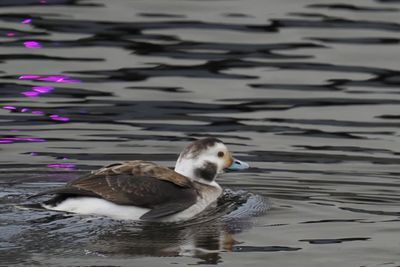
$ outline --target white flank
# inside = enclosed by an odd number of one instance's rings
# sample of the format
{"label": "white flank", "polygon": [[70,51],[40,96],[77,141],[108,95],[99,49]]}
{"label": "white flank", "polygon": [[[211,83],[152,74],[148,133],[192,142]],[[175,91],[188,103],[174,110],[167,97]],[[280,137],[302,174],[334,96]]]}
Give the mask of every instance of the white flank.
{"label": "white flank", "polygon": [[[63,211],[81,214],[90,214],[106,216],[120,220],[139,220],[141,216],[151,210],[149,209],[135,206],[119,205],[100,198],[86,197],[76,197],[74,198],[69,198],[55,206],[42,204],[43,207],[50,210]],[[159,219],[159,221],[170,222],[184,220],[191,218],[202,211],[215,201],[223,190],[214,181],[212,184],[217,188],[217,192],[211,191],[201,192],[201,197],[197,198],[197,203],[184,210],[173,215]]]}
{"label": "white flank", "polygon": [[126,220],[138,220],[144,214],[151,209],[142,208],[133,206],[118,205],[103,199],[90,197],[77,197],[67,199],[59,204],[55,206],[47,205],[43,205],[43,207],[50,210],[63,211],[82,214],[91,214],[107,216],[115,219]]}

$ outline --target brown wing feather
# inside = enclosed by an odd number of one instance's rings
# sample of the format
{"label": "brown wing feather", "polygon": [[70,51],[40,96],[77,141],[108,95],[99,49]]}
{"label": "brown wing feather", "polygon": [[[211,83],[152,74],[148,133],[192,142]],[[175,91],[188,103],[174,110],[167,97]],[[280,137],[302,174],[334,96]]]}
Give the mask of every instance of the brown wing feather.
{"label": "brown wing feather", "polygon": [[197,192],[194,188],[192,182],[187,178],[167,168],[158,166],[154,163],[141,161],[131,161],[119,164],[115,164],[105,167],[86,176],[80,178],[69,183],[64,187],[39,194],[39,195],[48,194],[83,195],[100,197],[120,205],[131,205],[144,207],[153,209],[153,211],[148,217],[155,218],[178,212],[187,208],[194,204],[197,198]]}
{"label": "brown wing feather", "polygon": [[155,163],[143,161],[135,160],[117,164],[113,164],[92,172],[90,176],[83,177],[80,179],[76,180],[71,183],[75,185],[86,179],[91,179],[92,175],[105,175],[109,176],[121,174],[129,174],[135,176],[147,176],[156,178],[156,179],[168,181],[182,187],[192,187],[191,181],[186,177],[168,168],[157,165]]}
{"label": "brown wing feather", "polygon": [[78,183],[71,184],[67,186],[84,191],[88,191],[116,204],[125,205],[131,205],[149,208],[155,208],[166,203],[173,202],[177,202],[186,203],[184,209],[195,203],[197,196],[196,190],[193,188],[183,188],[173,183],[152,177],[138,176],[133,176],[129,174],[121,174],[115,175],[101,174],[88,177]]}

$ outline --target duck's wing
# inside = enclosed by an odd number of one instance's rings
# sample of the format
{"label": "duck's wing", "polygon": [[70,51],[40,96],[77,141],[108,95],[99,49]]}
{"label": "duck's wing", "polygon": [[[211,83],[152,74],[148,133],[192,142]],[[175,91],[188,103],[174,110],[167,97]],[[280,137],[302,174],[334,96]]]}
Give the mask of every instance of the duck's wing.
{"label": "duck's wing", "polygon": [[[92,171],[91,175],[111,175],[126,174],[130,174],[134,176],[147,176],[157,178],[157,179],[171,182],[181,187],[192,187],[192,182],[186,177],[170,169],[156,164],[151,162],[137,160],[135,161],[130,161],[119,163],[112,164],[95,171]],[[82,180],[86,180],[86,176],[81,179],[76,180],[71,183],[78,183]]]}
{"label": "duck's wing", "polygon": [[64,187],[57,189],[44,192],[38,195],[49,194],[73,195],[99,197],[120,205],[131,205],[152,209],[141,217],[143,219],[155,219],[173,214],[183,210],[189,207],[195,203],[197,198],[197,192],[193,187],[191,181],[187,178],[167,168],[159,166],[153,163],[138,161],[132,161],[124,163],[110,165],[83,177],[69,183]]}

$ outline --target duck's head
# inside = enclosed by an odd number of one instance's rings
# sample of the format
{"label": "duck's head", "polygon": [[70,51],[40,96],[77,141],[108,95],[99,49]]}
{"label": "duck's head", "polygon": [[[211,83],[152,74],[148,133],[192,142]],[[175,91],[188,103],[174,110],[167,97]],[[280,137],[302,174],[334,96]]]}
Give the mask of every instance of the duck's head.
{"label": "duck's head", "polygon": [[205,138],[196,141],[188,145],[181,153],[175,165],[175,171],[193,180],[208,184],[212,183],[218,174],[223,172],[226,169],[233,170],[246,169],[250,166],[246,163],[233,158],[227,147],[223,143],[223,142],[216,138]]}

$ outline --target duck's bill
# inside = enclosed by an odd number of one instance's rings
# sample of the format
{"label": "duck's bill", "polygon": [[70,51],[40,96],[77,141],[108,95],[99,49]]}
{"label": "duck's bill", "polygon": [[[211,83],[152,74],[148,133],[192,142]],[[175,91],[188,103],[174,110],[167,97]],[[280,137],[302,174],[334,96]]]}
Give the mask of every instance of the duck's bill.
{"label": "duck's bill", "polygon": [[245,162],[238,160],[234,158],[233,159],[233,163],[226,169],[229,170],[242,170],[247,169],[251,166]]}

